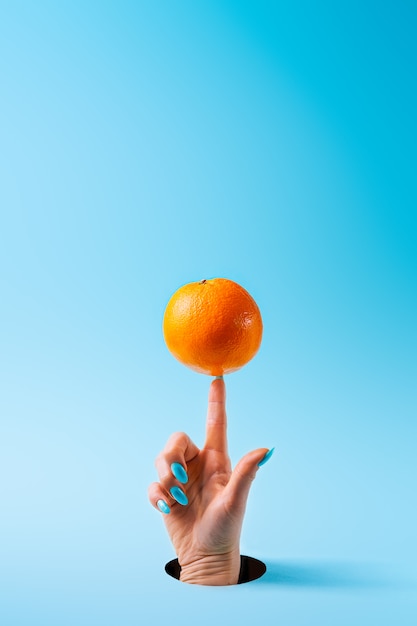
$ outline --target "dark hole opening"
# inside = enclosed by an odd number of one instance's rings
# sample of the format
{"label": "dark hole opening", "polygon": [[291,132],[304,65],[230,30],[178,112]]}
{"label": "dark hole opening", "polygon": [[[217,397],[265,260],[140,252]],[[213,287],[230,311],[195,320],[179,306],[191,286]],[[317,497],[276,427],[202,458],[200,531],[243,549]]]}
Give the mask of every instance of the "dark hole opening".
{"label": "dark hole opening", "polygon": [[[263,562],[249,556],[241,555],[241,563],[238,584],[246,583],[260,578],[266,571],[266,566]],[[165,565],[165,570],[170,576],[179,580],[180,578],[181,567],[177,559],[173,559]]]}

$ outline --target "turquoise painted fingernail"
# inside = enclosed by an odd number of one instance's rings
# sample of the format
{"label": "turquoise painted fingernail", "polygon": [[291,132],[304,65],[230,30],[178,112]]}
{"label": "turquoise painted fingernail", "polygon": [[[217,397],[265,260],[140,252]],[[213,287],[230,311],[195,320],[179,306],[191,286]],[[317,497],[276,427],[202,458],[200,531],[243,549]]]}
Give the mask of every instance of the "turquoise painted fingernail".
{"label": "turquoise painted fingernail", "polygon": [[260,467],[266,463],[271,457],[274,452],[275,448],[275,447],[268,451],[258,464],[258,467]]}
{"label": "turquoise painted fingernail", "polygon": [[157,506],[160,511],[165,514],[169,514],[170,512],[170,508],[166,502],[163,500],[161,499],[156,502]]}
{"label": "turquoise painted fingernail", "polygon": [[173,498],[180,504],[184,506],[188,504],[188,499],[186,495],[183,490],[179,487],[175,486],[170,489],[170,492]]}
{"label": "turquoise painted fingernail", "polygon": [[179,463],[175,462],[171,464],[171,470],[174,476],[180,483],[185,484],[188,482],[188,476],[186,471],[182,465]]}

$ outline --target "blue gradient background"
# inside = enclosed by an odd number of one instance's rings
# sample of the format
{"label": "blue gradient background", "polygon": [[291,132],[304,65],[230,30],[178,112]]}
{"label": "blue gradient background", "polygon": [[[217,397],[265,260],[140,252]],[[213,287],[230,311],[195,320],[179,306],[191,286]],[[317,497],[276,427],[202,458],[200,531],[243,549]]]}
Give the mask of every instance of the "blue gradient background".
{"label": "blue gradient background", "polygon": [[[92,626],[181,623],[229,623],[412,625],[416,619],[416,378],[417,370],[416,5],[411,2],[282,2],[260,1],[58,2],[0,3],[0,296],[0,623],[4,626]],[[159,515],[147,503],[146,486],[156,478],[152,461],[172,430],[185,430],[201,445],[209,380],[182,367],[166,351],[161,332],[162,312],[171,293],[183,283],[216,276],[232,278],[251,291],[263,313],[265,329],[261,352],[244,369],[227,378],[230,452],[234,463],[250,448],[276,446],[276,454],[259,473],[251,491],[242,539],[242,552],[266,560],[268,572],[260,581],[229,589],[191,587],[167,577],[162,566],[174,556]]]}

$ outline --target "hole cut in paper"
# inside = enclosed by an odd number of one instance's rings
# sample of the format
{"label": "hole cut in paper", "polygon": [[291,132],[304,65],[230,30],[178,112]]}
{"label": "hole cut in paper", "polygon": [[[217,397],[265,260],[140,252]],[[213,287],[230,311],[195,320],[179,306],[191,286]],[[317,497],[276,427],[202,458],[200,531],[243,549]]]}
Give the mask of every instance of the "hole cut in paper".
{"label": "hole cut in paper", "polygon": [[[247,583],[257,579],[264,575],[267,569],[265,564],[261,561],[252,557],[241,555],[240,559],[241,559],[240,571],[238,583],[239,584]],[[173,559],[165,565],[165,570],[168,575],[178,580],[180,579],[181,567],[177,559]]]}

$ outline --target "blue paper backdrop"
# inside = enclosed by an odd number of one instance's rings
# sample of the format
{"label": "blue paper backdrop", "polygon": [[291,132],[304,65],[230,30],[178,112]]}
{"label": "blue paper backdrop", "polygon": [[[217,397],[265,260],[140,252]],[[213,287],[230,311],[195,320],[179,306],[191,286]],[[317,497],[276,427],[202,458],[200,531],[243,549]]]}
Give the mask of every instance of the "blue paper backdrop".
{"label": "blue paper backdrop", "polygon": [[[0,2],[0,611],[2,626],[120,625],[180,623],[240,623],[410,625],[416,621],[416,350],[417,346],[416,155],[416,5],[412,2],[326,2],[249,0],[53,2]],[[250,496],[241,550],[266,562],[269,570],[260,581],[229,589],[199,588],[180,584],[164,574],[163,565],[174,556],[158,513],[147,503],[146,488],[156,477],[152,461],[172,430],[185,430],[201,445],[209,379],[184,369],[166,351],[161,332],[162,312],[171,293],[183,283],[216,276],[232,278],[248,289],[261,307],[265,328],[262,349],[249,365],[227,379],[230,453],[234,463],[250,448],[277,446],[275,455],[259,473]]]}

